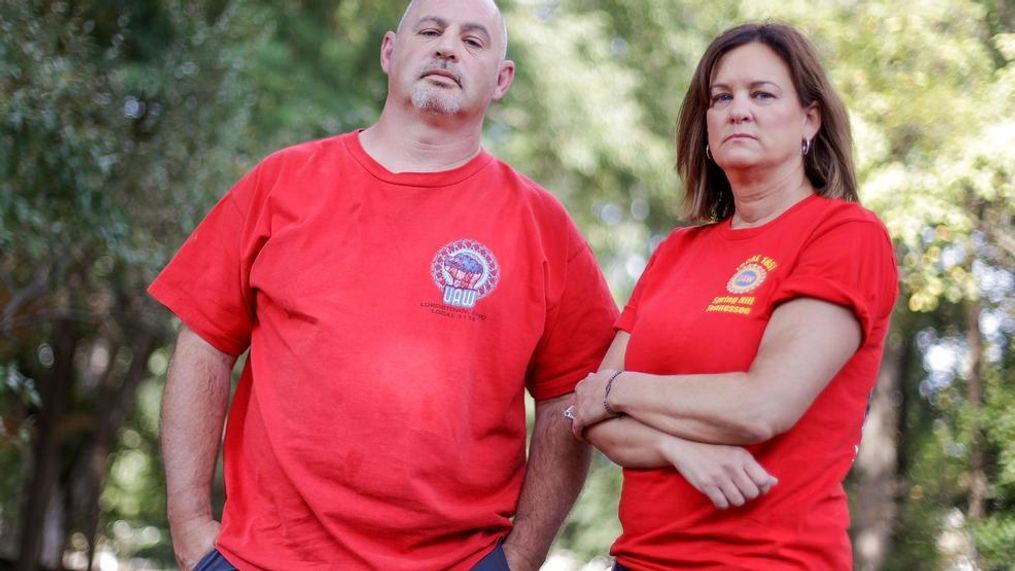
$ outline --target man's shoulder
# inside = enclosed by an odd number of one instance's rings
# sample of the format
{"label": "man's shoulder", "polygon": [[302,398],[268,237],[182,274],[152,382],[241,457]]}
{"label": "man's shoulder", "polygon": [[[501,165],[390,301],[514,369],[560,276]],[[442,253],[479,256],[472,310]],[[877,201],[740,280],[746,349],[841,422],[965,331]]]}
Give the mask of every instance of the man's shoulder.
{"label": "man's shoulder", "polygon": [[332,160],[346,152],[345,139],[353,135],[352,131],[337,135],[295,143],[281,148],[267,155],[259,164],[259,168],[276,169],[294,165],[298,165],[319,160]]}
{"label": "man's shoulder", "polygon": [[569,216],[560,198],[529,177],[498,157],[494,157],[491,165],[496,171],[496,175],[503,186],[510,188],[519,194],[519,198],[531,204],[534,208],[546,210],[560,215]]}
{"label": "man's shoulder", "polygon": [[318,165],[325,164],[334,165],[341,162],[343,156],[348,155],[343,139],[348,133],[330,137],[302,142],[287,146],[269,154],[262,159],[231,189],[229,194],[240,203],[251,205],[263,203],[267,196],[296,191],[311,187],[304,183],[315,180],[319,173]]}

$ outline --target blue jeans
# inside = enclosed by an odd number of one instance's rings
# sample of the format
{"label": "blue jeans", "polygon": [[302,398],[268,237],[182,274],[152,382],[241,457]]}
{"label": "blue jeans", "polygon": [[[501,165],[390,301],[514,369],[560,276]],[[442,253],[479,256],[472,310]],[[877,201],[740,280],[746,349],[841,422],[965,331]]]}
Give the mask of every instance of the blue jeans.
{"label": "blue jeans", "polygon": [[498,543],[495,549],[489,553],[472,568],[472,571],[510,571],[509,565],[504,552],[502,544]]}
{"label": "blue jeans", "polygon": [[195,567],[193,571],[237,571],[237,569],[225,559],[217,549],[213,549],[201,559]]}
{"label": "blue jeans", "polygon": [[[472,571],[510,571],[506,557],[502,545],[498,544],[496,548],[481,559],[472,569]],[[193,571],[237,571],[235,567],[226,560],[217,549],[214,549],[201,559],[195,567]]]}

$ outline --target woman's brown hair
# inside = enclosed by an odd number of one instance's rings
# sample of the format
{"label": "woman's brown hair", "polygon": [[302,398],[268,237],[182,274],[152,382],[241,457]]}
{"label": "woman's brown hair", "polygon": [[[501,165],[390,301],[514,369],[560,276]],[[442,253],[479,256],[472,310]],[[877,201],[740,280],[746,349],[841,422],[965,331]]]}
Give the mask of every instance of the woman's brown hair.
{"label": "woman's brown hair", "polygon": [[852,151],[852,138],[847,110],[828,79],[809,41],[795,28],[783,23],[746,23],[727,30],[712,41],[699,62],[680,109],[676,134],[677,156],[676,168],[685,185],[684,213],[691,221],[706,222],[722,220],[734,214],[734,202],[729,182],[722,170],[706,156],[707,134],[706,114],[711,104],[710,85],[715,66],[724,55],[738,47],[755,42],[768,46],[786,63],[802,106],[807,107],[817,101],[821,114],[821,126],[811,143],[811,149],[804,158],[805,174],[820,195],[858,202]]}

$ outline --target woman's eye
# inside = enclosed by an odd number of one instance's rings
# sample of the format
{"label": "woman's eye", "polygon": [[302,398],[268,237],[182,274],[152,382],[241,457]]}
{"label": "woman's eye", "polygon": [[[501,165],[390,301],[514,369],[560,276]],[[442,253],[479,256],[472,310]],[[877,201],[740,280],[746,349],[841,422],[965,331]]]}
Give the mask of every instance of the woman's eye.
{"label": "woman's eye", "polygon": [[732,96],[727,93],[719,93],[713,95],[711,100],[713,104],[721,103],[732,100]]}

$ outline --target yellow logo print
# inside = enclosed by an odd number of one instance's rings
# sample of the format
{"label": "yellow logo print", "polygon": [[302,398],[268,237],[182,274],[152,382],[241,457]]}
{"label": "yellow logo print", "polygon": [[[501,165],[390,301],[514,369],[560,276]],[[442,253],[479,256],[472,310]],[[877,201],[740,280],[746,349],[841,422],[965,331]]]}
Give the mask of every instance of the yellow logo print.
{"label": "yellow logo print", "polygon": [[734,274],[727,282],[726,288],[733,296],[716,296],[705,310],[709,312],[717,312],[749,315],[756,300],[754,296],[740,295],[752,292],[764,282],[770,272],[779,265],[769,257],[759,255],[755,255],[741,263]]}

